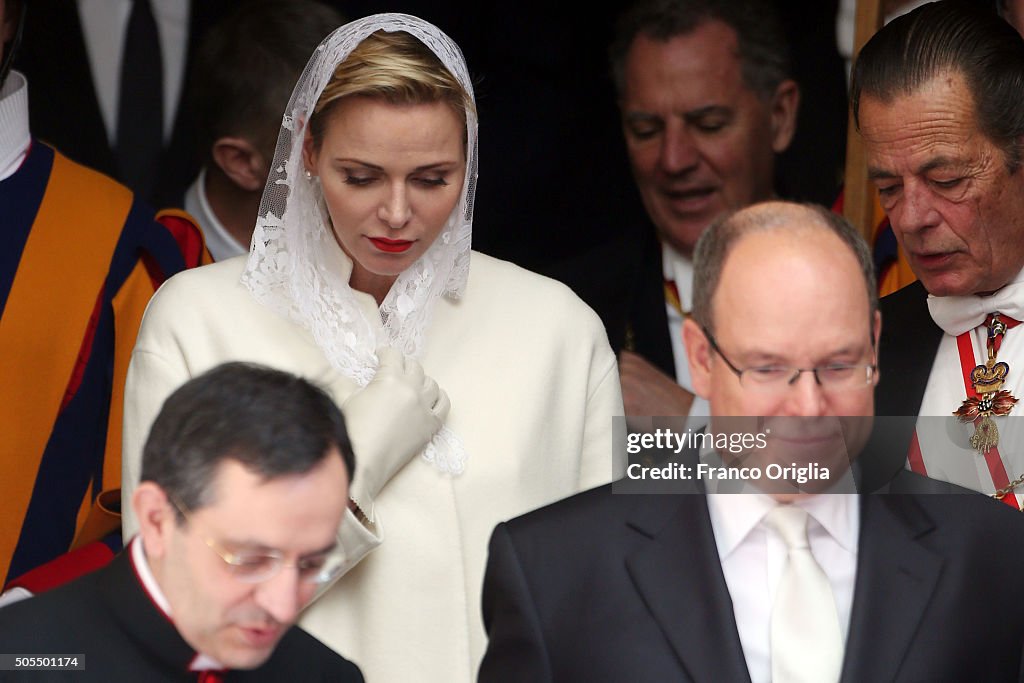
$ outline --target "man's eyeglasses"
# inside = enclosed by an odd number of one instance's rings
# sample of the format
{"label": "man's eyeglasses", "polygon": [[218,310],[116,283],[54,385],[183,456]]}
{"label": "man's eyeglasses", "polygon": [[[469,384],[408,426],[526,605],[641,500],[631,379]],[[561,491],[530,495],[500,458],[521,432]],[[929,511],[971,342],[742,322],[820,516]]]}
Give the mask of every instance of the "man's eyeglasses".
{"label": "man's eyeglasses", "polygon": [[[216,541],[204,536],[202,540],[227,566],[231,574],[243,582],[252,583],[260,583],[275,577],[283,567],[296,567],[300,582],[320,586],[329,583],[339,576],[345,564],[344,552],[338,547],[319,553],[300,558],[293,564],[285,564],[284,553],[274,549],[255,551],[232,552]],[[193,525],[192,516],[187,507],[168,493],[168,498],[189,524]]]}
{"label": "man's eyeglasses", "polygon": [[736,367],[722,351],[714,337],[707,328],[701,327],[713,351],[718,354],[730,369],[739,379],[741,385],[746,389],[763,393],[781,392],[797,382],[802,373],[811,372],[816,382],[826,392],[863,388],[871,385],[877,370],[877,365],[860,363],[833,363],[811,368],[801,368],[779,365],[769,365],[740,369]]}

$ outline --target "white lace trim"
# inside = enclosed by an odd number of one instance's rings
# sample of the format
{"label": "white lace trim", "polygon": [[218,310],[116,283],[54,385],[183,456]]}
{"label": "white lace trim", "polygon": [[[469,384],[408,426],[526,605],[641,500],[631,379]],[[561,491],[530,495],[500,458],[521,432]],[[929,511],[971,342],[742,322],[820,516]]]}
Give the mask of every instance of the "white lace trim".
{"label": "white lace trim", "polygon": [[[272,169],[264,191],[246,268],[240,280],[260,302],[308,330],[333,366],[364,387],[375,374],[378,363],[374,350],[386,343],[412,358],[420,357],[434,306],[441,296],[458,298],[464,291],[468,277],[477,164],[477,120],[474,112],[467,112],[467,169],[460,199],[438,238],[422,257],[398,277],[376,314],[369,311],[363,294],[352,290],[348,281],[353,267],[334,239],[318,179],[305,177],[301,154],[306,124],[320,95],[340,62],[366,37],[377,30],[409,32],[432,50],[473,98],[473,90],[465,60],[458,46],[438,28],[416,17],[404,14],[379,14],[356,20],[337,29],[318,46],[296,85],[283,118]],[[460,437],[444,426],[427,446],[421,456],[442,471],[455,474],[463,472],[466,456]]]}

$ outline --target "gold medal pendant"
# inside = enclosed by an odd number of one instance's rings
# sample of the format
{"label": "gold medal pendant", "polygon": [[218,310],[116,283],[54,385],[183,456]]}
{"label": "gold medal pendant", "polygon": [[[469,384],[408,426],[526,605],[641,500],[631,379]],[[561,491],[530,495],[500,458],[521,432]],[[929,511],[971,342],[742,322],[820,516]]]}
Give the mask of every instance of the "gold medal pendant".
{"label": "gold medal pendant", "polygon": [[988,414],[979,419],[975,426],[974,434],[970,438],[970,446],[983,455],[998,445],[999,438],[998,429],[995,423]]}
{"label": "gold medal pendant", "polygon": [[990,317],[988,328],[987,359],[984,365],[978,365],[971,371],[970,376],[975,395],[965,399],[960,407],[953,414],[962,422],[974,422],[975,428],[969,444],[983,456],[999,444],[998,428],[992,417],[1008,415],[1018,400],[1009,391],[1001,390],[1009,371],[1008,363],[996,361],[998,342],[1007,329],[1006,325],[999,317],[997,313]]}

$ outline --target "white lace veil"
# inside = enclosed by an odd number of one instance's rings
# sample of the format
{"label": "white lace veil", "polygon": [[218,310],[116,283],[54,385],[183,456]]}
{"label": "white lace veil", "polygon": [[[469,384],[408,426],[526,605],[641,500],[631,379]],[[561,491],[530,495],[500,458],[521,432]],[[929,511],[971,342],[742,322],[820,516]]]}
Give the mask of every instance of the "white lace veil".
{"label": "white lace veil", "polygon": [[[412,15],[392,13],[364,17],[338,28],[317,47],[297,83],[284,115],[271,170],[262,198],[248,261],[241,281],[260,302],[309,330],[333,366],[364,387],[375,374],[378,362],[374,349],[387,344],[414,358],[419,357],[435,303],[440,296],[458,297],[463,293],[468,276],[474,194],[477,172],[477,119],[474,111],[467,111],[467,166],[460,200],[434,244],[398,278],[380,307],[380,324],[367,319],[348,283],[348,273],[338,272],[339,247],[333,235],[318,179],[305,176],[302,153],[305,130],[315,105],[337,67],[365,37],[377,31],[405,31],[423,42],[455,77],[472,100],[473,90],[461,48],[437,27]],[[459,473],[464,468],[465,452],[458,437],[444,426],[421,455],[444,472]]]}

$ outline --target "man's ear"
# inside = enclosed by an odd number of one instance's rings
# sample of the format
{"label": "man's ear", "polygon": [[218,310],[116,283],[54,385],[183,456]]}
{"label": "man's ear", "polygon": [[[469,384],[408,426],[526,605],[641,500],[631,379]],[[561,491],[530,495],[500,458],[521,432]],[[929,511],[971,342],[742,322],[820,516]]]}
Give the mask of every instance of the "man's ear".
{"label": "man's ear", "polygon": [[269,163],[258,149],[246,138],[225,136],[220,138],[212,145],[212,156],[215,163],[234,184],[245,191],[252,192],[262,191],[266,183]]}
{"label": "man's ear", "polygon": [[711,370],[712,352],[709,341],[698,324],[689,317],[683,322],[682,333],[683,341],[685,346],[691,379],[695,394],[705,399],[709,398],[711,382],[710,377]]}
{"label": "man's ear", "polygon": [[153,481],[142,481],[132,495],[131,503],[139,523],[139,534],[148,558],[158,560],[165,556],[171,534],[177,525],[177,516],[174,508],[163,489]]}
{"label": "man's ear", "polygon": [[799,87],[795,81],[788,79],[781,82],[772,97],[770,113],[771,121],[772,148],[775,153],[780,153],[786,150],[792,141],[795,131],[800,99]]}

